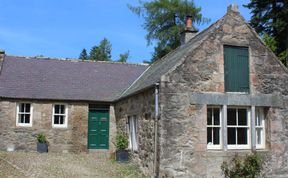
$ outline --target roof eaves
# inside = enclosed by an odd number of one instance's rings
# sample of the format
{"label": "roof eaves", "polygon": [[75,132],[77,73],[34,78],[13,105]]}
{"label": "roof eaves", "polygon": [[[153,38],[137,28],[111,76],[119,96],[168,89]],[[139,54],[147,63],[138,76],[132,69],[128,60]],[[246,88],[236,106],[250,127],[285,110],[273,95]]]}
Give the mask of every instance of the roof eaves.
{"label": "roof eaves", "polygon": [[85,99],[71,99],[55,98],[37,98],[21,97],[14,97],[0,96],[0,99],[4,99],[19,100],[36,100],[40,101],[38,100],[49,101],[61,101],[78,102],[89,102],[89,103],[91,102],[94,103],[92,102],[99,103],[97,102],[102,103],[112,103],[116,100],[101,100]]}

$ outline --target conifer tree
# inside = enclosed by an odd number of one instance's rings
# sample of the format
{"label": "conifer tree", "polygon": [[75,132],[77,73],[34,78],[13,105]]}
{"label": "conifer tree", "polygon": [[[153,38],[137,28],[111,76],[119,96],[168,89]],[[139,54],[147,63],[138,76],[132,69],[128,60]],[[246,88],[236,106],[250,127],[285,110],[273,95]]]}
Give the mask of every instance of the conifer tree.
{"label": "conifer tree", "polygon": [[79,59],[83,60],[81,61],[88,60],[89,59],[87,53],[86,49],[84,48],[80,54]]}
{"label": "conifer tree", "polygon": [[251,0],[249,4],[245,5],[244,6],[250,9],[252,15],[250,23],[253,28],[267,41],[269,38],[268,42],[275,40],[276,50],[272,49],[280,58],[285,65],[288,59],[288,0]]}
{"label": "conifer tree", "polygon": [[131,11],[139,16],[144,18],[144,22],[143,26],[147,33],[146,37],[148,45],[156,43],[156,46],[154,50],[152,61],[157,60],[176,48],[180,45],[180,32],[184,31],[185,26],[186,16],[188,15],[192,17],[193,22],[200,23],[204,23],[210,21],[206,18],[203,18],[202,14],[200,13],[201,9],[200,7],[196,7],[193,0],[159,0],[145,1],[139,0],[139,6],[133,6],[128,3],[128,7]]}

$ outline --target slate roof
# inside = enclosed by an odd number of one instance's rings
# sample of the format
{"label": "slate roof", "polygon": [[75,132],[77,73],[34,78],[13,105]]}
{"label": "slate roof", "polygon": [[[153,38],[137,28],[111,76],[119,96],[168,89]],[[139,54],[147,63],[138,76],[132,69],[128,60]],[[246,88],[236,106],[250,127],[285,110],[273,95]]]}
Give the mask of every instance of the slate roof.
{"label": "slate roof", "polygon": [[91,101],[111,102],[118,98],[122,92],[130,86],[148,66],[144,65],[106,62],[86,62],[67,60],[46,59],[38,58],[32,58],[9,56],[5,56],[0,76],[0,97],[5,98],[38,99],[64,100]]}
{"label": "slate roof", "polygon": [[126,97],[138,92],[139,92],[152,86],[156,83],[160,81],[160,78],[176,66],[183,57],[188,54],[189,51],[192,51],[196,49],[205,40],[206,40],[210,33],[211,33],[219,27],[219,23],[224,19],[226,15],[220,19],[206,29],[199,33],[189,41],[185,44],[180,46],[179,47],[162,58],[156,61],[128,88],[121,96],[122,97]]}

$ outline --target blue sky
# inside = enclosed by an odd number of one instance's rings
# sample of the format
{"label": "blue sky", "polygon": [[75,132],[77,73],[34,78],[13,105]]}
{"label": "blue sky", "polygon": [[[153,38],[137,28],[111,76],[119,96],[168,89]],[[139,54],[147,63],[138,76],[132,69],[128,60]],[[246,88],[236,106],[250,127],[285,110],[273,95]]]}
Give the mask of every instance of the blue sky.
{"label": "blue sky", "polygon": [[[89,51],[92,46],[98,44],[100,40],[106,37],[112,44],[112,59],[118,59],[119,54],[129,50],[131,57],[128,62],[141,62],[144,60],[149,60],[153,51],[153,46],[148,46],[145,37],[146,32],[142,27],[143,20],[134,14],[127,8],[127,4],[137,5],[138,0],[116,0],[112,1],[94,0],[5,0],[1,0],[0,7],[1,11],[0,20],[0,49],[4,49],[8,54],[23,56],[30,56],[43,55],[49,57],[74,58],[78,58],[82,49],[85,48]],[[241,6],[247,4],[250,0],[194,0],[196,6],[202,7],[202,14],[206,17],[212,19],[209,24],[195,26],[202,30],[220,18],[225,14],[228,5],[234,3],[238,4],[241,13],[248,22],[250,18],[249,10]]]}

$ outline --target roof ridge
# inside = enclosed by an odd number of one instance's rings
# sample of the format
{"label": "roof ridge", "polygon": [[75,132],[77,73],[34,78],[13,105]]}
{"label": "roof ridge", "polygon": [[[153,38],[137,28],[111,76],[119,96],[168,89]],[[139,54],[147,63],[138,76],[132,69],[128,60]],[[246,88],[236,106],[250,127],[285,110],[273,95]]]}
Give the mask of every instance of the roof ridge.
{"label": "roof ridge", "polygon": [[5,55],[8,57],[22,58],[32,60],[56,60],[60,61],[75,62],[88,62],[99,63],[116,64],[130,65],[143,66],[147,66],[150,64],[142,63],[134,63],[126,62],[110,61],[100,61],[84,60],[85,61],[75,58],[58,58],[48,57],[32,56],[26,56],[10,55]]}

